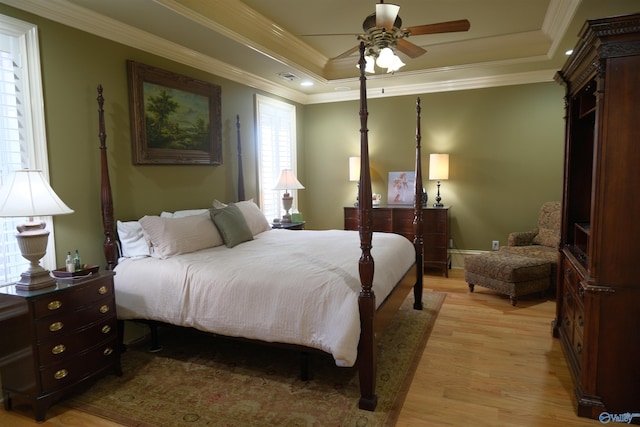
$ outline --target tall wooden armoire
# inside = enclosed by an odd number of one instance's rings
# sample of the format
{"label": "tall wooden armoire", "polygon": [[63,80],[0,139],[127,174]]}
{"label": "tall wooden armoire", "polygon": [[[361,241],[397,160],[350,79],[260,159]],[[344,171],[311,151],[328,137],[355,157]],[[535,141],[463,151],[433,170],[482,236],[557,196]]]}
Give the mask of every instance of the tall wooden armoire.
{"label": "tall wooden armoire", "polygon": [[553,325],[554,336],[560,339],[572,374],[578,415],[597,419],[602,414],[640,413],[640,252],[635,252],[640,245],[640,14],[588,20],[579,34],[580,40],[562,70],[557,73],[556,80],[566,86],[566,131],[561,245],[559,259],[556,318]]}

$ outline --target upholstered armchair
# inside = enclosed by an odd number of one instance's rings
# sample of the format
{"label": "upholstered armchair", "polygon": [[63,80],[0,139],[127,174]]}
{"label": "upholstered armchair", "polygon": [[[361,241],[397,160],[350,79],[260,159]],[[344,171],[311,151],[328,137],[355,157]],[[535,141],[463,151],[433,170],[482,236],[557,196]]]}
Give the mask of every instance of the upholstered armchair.
{"label": "upholstered armchair", "polygon": [[542,205],[538,218],[536,227],[532,230],[521,232],[513,232],[509,234],[507,246],[501,247],[500,251],[504,253],[509,253],[546,260],[551,264],[551,285],[555,288],[558,259],[558,251],[560,239],[561,207],[561,202],[547,202]]}

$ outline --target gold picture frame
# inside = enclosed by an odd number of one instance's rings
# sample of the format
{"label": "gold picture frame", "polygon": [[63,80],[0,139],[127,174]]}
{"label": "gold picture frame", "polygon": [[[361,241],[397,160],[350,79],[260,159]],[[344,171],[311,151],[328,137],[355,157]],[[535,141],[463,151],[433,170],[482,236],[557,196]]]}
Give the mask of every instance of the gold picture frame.
{"label": "gold picture frame", "polygon": [[137,165],[222,165],[221,125],[221,86],[177,74],[151,66],[129,60],[127,64],[129,87],[133,163]]}

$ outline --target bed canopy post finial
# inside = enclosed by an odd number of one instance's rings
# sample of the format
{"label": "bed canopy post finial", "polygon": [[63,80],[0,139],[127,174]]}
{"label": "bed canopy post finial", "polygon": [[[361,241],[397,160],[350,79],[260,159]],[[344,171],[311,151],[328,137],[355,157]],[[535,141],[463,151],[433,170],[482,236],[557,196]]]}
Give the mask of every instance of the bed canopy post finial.
{"label": "bed canopy post finial", "polygon": [[422,310],[423,272],[423,265],[424,261],[423,250],[424,245],[423,236],[423,192],[422,181],[421,158],[421,102],[419,96],[416,101],[416,142],[415,165],[415,185],[413,226],[414,238],[413,242],[416,255],[416,283],[414,286],[414,303],[413,308],[417,310]]}
{"label": "bed canopy post finial", "polygon": [[243,173],[242,156],[241,138],[240,129],[240,124],[239,113],[236,117],[237,139],[237,145],[238,167],[238,190],[237,188],[238,201],[242,201],[245,200],[245,193]]}
{"label": "bed canopy post finial", "polygon": [[113,203],[108,167],[106,147],[106,137],[103,104],[104,106],[103,88],[100,83],[97,88],[98,95],[97,99],[98,105],[99,136],[101,155],[101,205],[103,226],[105,238],[103,245],[104,252],[107,263],[105,268],[108,270],[113,270],[117,263],[117,256]]}
{"label": "bed canopy post finial", "polygon": [[372,196],[369,160],[367,118],[368,120],[365,68],[366,62],[364,57],[365,45],[361,41],[359,66],[360,72],[360,110],[359,114],[361,123],[360,152],[361,159],[358,209],[361,256],[359,260],[359,272],[361,283],[361,289],[358,299],[360,316],[361,330],[358,353],[360,392],[359,409],[374,411],[377,404],[377,397],[375,393],[377,357],[374,328],[376,308],[375,295],[372,288],[374,272],[374,261],[371,253],[372,243]]}

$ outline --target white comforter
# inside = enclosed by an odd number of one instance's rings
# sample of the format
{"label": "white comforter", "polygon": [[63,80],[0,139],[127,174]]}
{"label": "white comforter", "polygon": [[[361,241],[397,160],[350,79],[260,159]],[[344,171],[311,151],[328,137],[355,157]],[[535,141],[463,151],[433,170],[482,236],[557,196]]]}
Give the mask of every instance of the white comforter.
{"label": "white comforter", "polygon": [[[319,349],[332,354],[338,366],[354,366],[361,327],[357,299],[361,287],[357,264],[361,254],[358,232],[338,230],[314,231],[271,230],[256,235],[253,241],[243,243],[231,249],[222,246],[161,260],[150,258],[124,260],[116,268],[115,283],[118,318],[123,319],[151,319],[224,335],[274,342],[297,344]],[[372,241],[375,268],[373,288],[378,306],[416,260],[413,245],[404,237],[389,233],[374,233]]]}

